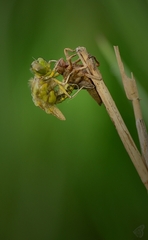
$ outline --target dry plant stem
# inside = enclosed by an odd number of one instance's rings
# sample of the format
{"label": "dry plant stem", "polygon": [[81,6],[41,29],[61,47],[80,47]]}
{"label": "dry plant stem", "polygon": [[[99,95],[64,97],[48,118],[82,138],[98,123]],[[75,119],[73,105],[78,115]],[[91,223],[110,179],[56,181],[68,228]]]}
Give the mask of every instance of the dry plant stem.
{"label": "dry plant stem", "polygon": [[128,77],[125,72],[124,67],[124,66],[121,59],[119,50],[118,46],[114,46],[114,48],[116,55],[117,60],[121,75],[123,84],[127,98],[132,101],[134,112],[135,117],[136,121],[136,126],[137,128],[140,145],[143,158],[143,160],[148,170],[148,136],[146,128],[144,121],[142,117],[142,114],[140,106],[140,101],[137,88],[135,78],[134,80],[133,74],[131,74],[131,78]]}
{"label": "dry plant stem", "polygon": [[113,122],[120,137],[123,143],[125,148],[129,155],[141,179],[147,190],[148,190],[148,172],[142,160],[142,158],[130,134],[118,110],[106,86],[102,78],[102,76],[99,70],[98,70],[94,61],[89,55],[84,47],[77,47],[76,51],[84,66],[87,66],[88,73],[91,77],[91,79],[96,87],[96,89],[102,100],[110,117]]}

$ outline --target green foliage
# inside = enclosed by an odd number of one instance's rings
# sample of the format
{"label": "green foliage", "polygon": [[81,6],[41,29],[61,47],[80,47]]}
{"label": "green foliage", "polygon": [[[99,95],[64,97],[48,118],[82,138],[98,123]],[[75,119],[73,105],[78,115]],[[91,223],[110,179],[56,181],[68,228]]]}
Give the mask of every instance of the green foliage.
{"label": "green foliage", "polygon": [[147,115],[148,73],[148,50],[147,45],[148,33],[147,28],[148,24],[147,1],[98,0],[76,1],[35,1],[13,0],[9,3],[2,1],[0,10],[1,26],[1,94],[1,159],[0,178],[1,197],[0,201],[1,209],[1,234],[0,239],[29,240],[50,240],[67,240],[126,239],[136,239],[136,235],[132,232],[140,225],[145,225],[143,240],[148,238],[148,200],[147,193],[119,138],[113,125],[106,112],[104,106],[99,107],[84,89],[74,99],[66,101],[59,105],[67,120],[63,122],[41,111],[32,104],[30,90],[28,86],[28,80],[32,77],[29,68],[33,58],[43,57],[48,60],[64,57],[63,48],[68,47],[73,49],[79,46],[83,46],[98,59],[103,77],[134,139],[138,143],[137,136],[131,103],[127,100],[122,87],[119,83],[121,79],[116,76],[113,66],[118,70],[115,58],[110,66],[108,58],[103,53],[99,41],[104,37],[111,46],[118,45],[123,59],[128,68],[132,71],[140,87],[140,97],[146,124],[148,123]]}

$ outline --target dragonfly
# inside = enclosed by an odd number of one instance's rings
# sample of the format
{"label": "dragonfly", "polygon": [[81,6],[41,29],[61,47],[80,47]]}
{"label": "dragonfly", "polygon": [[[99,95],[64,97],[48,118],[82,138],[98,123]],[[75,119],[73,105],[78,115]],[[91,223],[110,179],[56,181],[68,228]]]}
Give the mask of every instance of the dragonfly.
{"label": "dragonfly", "polygon": [[[74,52],[76,51],[68,48],[65,48],[64,51],[65,57],[66,55],[66,60],[65,60],[62,58],[57,61],[55,68],[56,72],[62,75],[63,75],[64,81],[66,85],[66,83],[71,84],[76,84],[74,88],[76,88],[76,86],[80,89],[78,90],[85,89],[86,89],[91,96],[93,97],[96,102],[100,105],[102,104],[102,101],[97,91],[95,86],[91,80],[92,79],[87,76],[88,74],[88,73],[85,66],[82,64],[79,58],[77,60],[73,61],[72,60],[77,54],[70,55],[69,52]],[[95,57],[91,56],[89,57],[93,57],[95,62],[97,66],[99,66],[99,62],[97,61]]]}
{"label": "dragonfly", "polygon": [[51,62],[58,62],[54,60],[50,60],[49,62],[45,61],[43,58],[39,58],[31,63],[31,70],[34,75],[34,77],[28,81],[31,89],[32,97],[34,104],[44,110],[47,114],[51,114],[61,120],[65,120],[65,117],[61,111],[57,108],[56,104],[63,102],[64,100],[68,98],[72,98],[71,94],[72,94],[73,90],[76,89],[76,84],[63,83],[56,78],[56,77],[60,75],[56,70],[51,68]]}

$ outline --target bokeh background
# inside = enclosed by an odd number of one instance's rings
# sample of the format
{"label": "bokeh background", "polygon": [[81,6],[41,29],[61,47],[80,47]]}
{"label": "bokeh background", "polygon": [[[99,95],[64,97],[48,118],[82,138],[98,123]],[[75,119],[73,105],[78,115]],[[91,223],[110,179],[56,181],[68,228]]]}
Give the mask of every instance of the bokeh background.
{"label": "bokeh background", "polygon": [[[113,49],[113,45],[118,45],[125,65],[127,73],[133,72],[138,84],[143,114],[147,127],[148,127],[148,40],[148,0],[131,0],[127,1],[117,0],[108,1],[104,0],[53,0],[31,1],[19,0],[0,1],[0,15],[1,35],[0,39],[1,65],[1,119],[1,125],[0,192],[0,216],[1,220],[0,229],[0,240],[7,240],[107,240],[128,240],[140,237],[144,240],[148,240],[148,194],[120,140],[118,135],[106,111],[104,106],[99,107],[86,91],[81,91],[73,100],[67,100],[58,106],[66,117],[66,121],[61,121],[34,106],[28,85],[28,81],[32,76],[30,70],[30,65],[34,58],[42,57],[48,60],[64,57],[63,48],[68,47],[74,49],[79,46],[83,46],[99,60],[101,72],[104,80],[116,103],[139,149],[139,146],[131,102],[126,99]],[[135,234],[137,228],[143,224],[145,228]]]}

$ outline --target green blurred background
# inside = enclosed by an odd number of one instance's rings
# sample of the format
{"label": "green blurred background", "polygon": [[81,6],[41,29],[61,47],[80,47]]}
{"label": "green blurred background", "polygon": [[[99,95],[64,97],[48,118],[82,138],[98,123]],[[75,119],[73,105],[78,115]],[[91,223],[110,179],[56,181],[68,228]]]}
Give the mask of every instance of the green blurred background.
{"label": "green blurred background", "polygon": [[147,126],[148,124],[148,113],[147,109],[148,95],[148,2],[144,0],[131,0],[127,1],[117,0],[75,0],[54,1],[46,0],[38,1],[12,0],[7,1],[1,0],[0,14],[1,34],[0,42],[1,54],[1,137],[0,182],[0,215],[1,219],[0,230],[0,240],[6,240],[94,240],[126,240],[139,238],[132,232],[140,226],[145,225],[142,240],[148,240],[148,194],[123,146],[115,129],[106,111],[104,106],[99,107],[86,91],[81,91],[73,100],[67,100],[58,106],[65,116],[67,121],[61,121],[34,106],[28,85],[28,81],[32,76],[29,67],[34,58],[42,57],[48,60],[64,57],[63,48],[68,47],[73,49],[79,46],[83,46],[99,60],[101,73],[136,143],[139,147],[132,107],[130,102],[126,99],[113,50],[113,45],[119,45],[122,58],[128,70],[133,72],[137,81],[139,89],[143,114]]}

